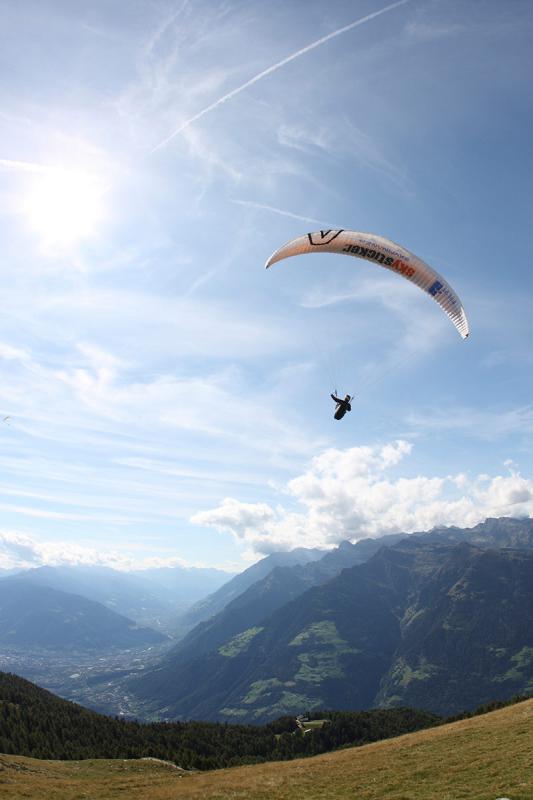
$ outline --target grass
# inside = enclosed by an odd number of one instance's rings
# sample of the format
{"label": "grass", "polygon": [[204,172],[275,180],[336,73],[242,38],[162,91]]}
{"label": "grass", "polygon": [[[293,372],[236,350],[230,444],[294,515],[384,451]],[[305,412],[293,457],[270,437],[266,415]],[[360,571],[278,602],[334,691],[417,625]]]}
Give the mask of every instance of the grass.
{"label": "grass", "polygon": [[304,722],[299,723],[299,727],[306,732],[311,731],[322,728],[324,725],[329,724],[330,720],[328,719],[318,719],[314,720],[311,720]]}
{"label": "grass", "polygon": [[234,657],[246,650],[254,637],[264,629],[261,627],[253,627],[235,636],[228,642],[219,648],[218,653],[226,657]]}
{"label": "grass", "polygon": [[153,760],[58,762],[0,755],[0,797],[4,800],[22,800],[27,797],[42,800],[110,800],[117,798],[136,800],[177,800],[182,798],[200,800],[293,800],[298,794],[309,800],[481,800],[493,800],[503,797],[513,800],[531,800],[533,796],[533,699],[485,715],[357,748],[351,748],[313,758],[200,773],[186,773],[166,763]]}

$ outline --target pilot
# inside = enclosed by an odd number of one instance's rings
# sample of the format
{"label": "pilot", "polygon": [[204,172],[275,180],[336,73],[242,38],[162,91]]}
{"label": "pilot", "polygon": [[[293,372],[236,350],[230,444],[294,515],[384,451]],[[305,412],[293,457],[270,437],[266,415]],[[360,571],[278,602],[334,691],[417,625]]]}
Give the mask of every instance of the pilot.
{"label": "pilot", "polygon": [[330,394],[331,397],[337,405],[335,410],[334,417],[337,420],[341,420],[347,412],[351,411],[351,406],[350,402],[353,398],[347,394],[344,399],[339,398],[334,394]]}

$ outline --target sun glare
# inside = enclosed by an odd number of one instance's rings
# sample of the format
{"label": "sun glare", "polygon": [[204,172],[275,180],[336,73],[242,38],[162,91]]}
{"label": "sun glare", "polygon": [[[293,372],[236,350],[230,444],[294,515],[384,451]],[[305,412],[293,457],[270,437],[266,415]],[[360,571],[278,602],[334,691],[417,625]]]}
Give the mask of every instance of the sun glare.
{"label": "sun glare", "polygon": [[40,175],[30,192],[24,205],[25,214],[32,229],[49,245],[66,245],[75,243],[88,237],[95,232],[103,214],[103,187],[95,178],[85,173],[57,169],[48,171]]}

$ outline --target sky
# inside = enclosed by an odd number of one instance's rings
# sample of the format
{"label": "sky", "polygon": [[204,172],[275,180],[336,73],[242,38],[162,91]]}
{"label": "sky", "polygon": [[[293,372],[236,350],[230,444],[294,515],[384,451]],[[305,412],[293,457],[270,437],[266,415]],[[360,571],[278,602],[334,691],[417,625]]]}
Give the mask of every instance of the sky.
{"label": "sky", "polygon": [[[65,0],[0,0],[0,291],[0,568],[68,563],[104,564],[121,569],[177,564],[239,570],[271,552],[300,546],[330,548],[342,541],[444,525],[472,526],[490,516],[533,515],[533,274],[531,259],[533,90],[533,7],[529,0],[417,0],[243,1],[233,0],[95,0],[90,4]],[[271,253],[293,237],[330,227],[372,232],[401,243],[441,272],[460,295],[472,334],[465,343],[432,299],[402,278],[366,261],[325,254],[300,256],[263,269]],[[352,412],[337,423],[330,391],[356,394]]]}

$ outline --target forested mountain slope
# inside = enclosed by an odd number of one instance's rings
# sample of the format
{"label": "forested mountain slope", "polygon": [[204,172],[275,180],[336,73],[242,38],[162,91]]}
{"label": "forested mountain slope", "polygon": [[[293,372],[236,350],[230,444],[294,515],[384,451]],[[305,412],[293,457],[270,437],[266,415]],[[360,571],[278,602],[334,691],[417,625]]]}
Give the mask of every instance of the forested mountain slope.
{"label": "forested mountain slope", "polygon": [[498,697],[527,692],[533,680],[533,552],[525,550],[485,550],[465,544],[440,544],[414,537],[381,550],[366,563],[345,570],[323,585],[311,588],[253,627],[243,630],[208,653],[187,659],[185,652],[172,652],[156,667],[130,686],[154,711],[168,718],[197,718],[259,721],[308,708],[329,707],[353,709],[409,704],[447,715]]}

